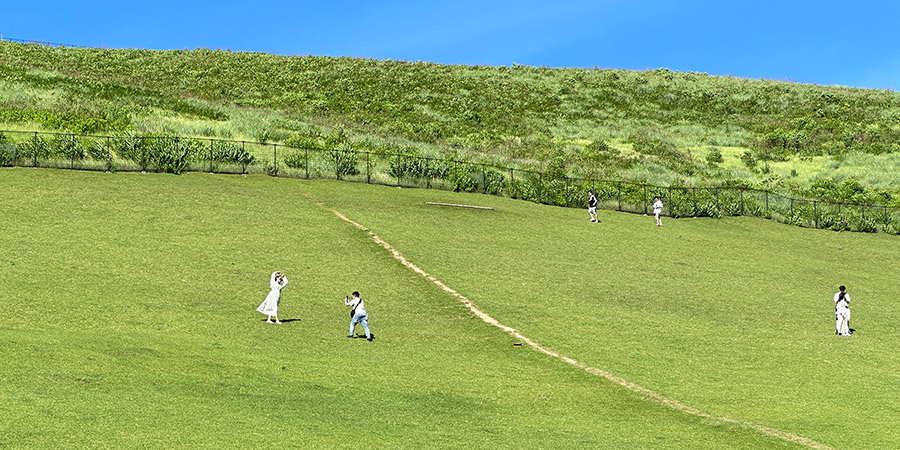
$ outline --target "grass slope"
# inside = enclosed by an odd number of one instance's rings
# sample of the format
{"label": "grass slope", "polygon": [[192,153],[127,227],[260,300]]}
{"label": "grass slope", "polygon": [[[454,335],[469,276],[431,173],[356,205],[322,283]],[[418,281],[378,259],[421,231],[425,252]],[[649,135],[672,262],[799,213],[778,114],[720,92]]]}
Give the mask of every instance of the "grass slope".
{"label": "grass slope", "polygon": [[[601,170],[605,176],[634,178],[656,183],[716,183],[735,180],[782,189],[805,189],[818,178],[859,179],[870,189],[883,190],[898,197],[893,172],[883,166],[900,150],[900,94],[888,91],[709,76],[701,73],[678,73],[663,69],[643,71],[514,67],[454,66],[413,62],[199,50],[158,51],[134,49],[56,48],[0,42],[0,121],[5,128],[67,130],[78,132],[135,132],[290,142],[306,145],[343,145],[398,149],[434,156],[449,154],[494,162],[563,167],[574,175]],[[853,170],[847,159],[865,162],[865,170]],[[710,154],[720,152],[721,163],[706,163]]]}
{"label": "grass slope", "polygon": [[[890,448],[900,437],[888,424],[900,421],[897,347],[900,341],[895,331],[900,315],[895,305],[893,262],[900,253],[900,242],[894,237],[795,229],[763,220],[742,218],[665,220],[664,228],[656,228],[652,218],[601,211],[602,224],[590,224],[586,212],[528,204],[494,197],[414,190],[390,197],[369,198],[354,186],[341,186],[316,194],[366,225],[440,279],[459,290],[488,313],[553,349],[709,412],[770,426],[843,448]],[[859,330],[850,340],[834,337],[831,296],[840,283],[849,286],[854,299],[853,326]],[[431,200],[484,205],[497,208],[491,212],[428,207],[423,202]]]}
{"label": "grass slope", "polygon": [[[514,255],[497,262],[494,254],[465,251],[491,229],[498,242],[506,241],[509,227],[548,227],[552,218],[566,218],[555,225],[580,234],[586,232],[568,211],[491,198],[499,208],[492,216],[420,208],[422,197],[473,201],[455,194],[251,176],[106,174],[30,169],[0,170],[0,280],[2,362],[0,366],[0,447],[64,448],[159,447],[238,447],[513,448],[586,447],[629,448],[789,448],[795,446],[740,428],[679,413],[532,350],[512,347],[513,338],[477,320],[455,300],[401,266],[368,237],[315,203],[322,201],[376,227],[409,254],[494,313],[555,347],[632,377],[616,360],[634,353],[607,338],[627,327],[599,327],[580,312],[562,310],[574,284],[564,283],[539,305],[519,283],[533,283],[512,266],[493,279],[471,278],[470,268],[503,267],[520,259]],[[368,301],[375,342],[346,339],[347,313],[340,300],[350,290],[360,290]],[[282,319],[297,319],[279,326],[264,324],[254,309],[265,295],[270,271],[283,269],[292,281],[283,293]],[[549,329],[563,320],[576,336],[594,330],[578,344]],[[470,240],[453,243],[440,235],[451,236],[464,221],[472,225]],[[652,387],[665,387],[665,380],[647,374],[639,379]],[[530,233],[520,235],[520,249],[539,241]],[[424,229],[416,243],[407,240],[412,226]],[[469,266],[448,269],[447,262],[465,257]],[[546,310],[554,314],[541,326],[531,326]],[[498,283],[506,287],[503,296],[487,298]],[[563,243],[551,235],[542,245],[549,255],[553,242]],[[855,338],[842,345],[865,345],[870,341]],[[609,355],[600,360],[594,348],[602,346]],[[702,234],[719,222],[709,222],[697,232]],[[784,226],[786,236],[799,231]]]}

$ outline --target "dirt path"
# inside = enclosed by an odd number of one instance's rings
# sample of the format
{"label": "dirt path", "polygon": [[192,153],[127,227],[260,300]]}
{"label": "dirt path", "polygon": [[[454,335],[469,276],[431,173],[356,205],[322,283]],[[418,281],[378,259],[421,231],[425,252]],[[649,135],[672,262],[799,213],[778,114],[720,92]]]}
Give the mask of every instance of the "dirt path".
{"label": "dirt path", "polygon": [[[485,322],[499,328],[515,337],[534,349],[555,358],[582,369],[591,374],[602,377],[625,388],[672,408],[692,415],[724,423],[732,424],[751,429],[766,435],[820,450],[833,450],[832,447],[807,438],[772,428],[723,416],[711,415],[624,379],[601,369],[589,366],[572,358],[557,353],[543,346],[522,334],[517,330],[501,323],[475,306],[471,301],[430,274],[406,259],[404,255],[366,227],[352,220],[335,210],[330,209],[336,216],[368,234],[375,242],[387,250],[406,267],[429,280],[446,292],[456,298],[462,303],[474,314]],[[325,207],[322,203],[317,203],[321,206]]]}

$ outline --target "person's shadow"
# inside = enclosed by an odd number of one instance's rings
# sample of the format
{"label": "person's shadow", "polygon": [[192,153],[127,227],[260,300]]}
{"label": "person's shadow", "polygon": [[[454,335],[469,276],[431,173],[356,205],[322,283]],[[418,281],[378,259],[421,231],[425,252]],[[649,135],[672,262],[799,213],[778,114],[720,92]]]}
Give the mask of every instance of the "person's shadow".
{"label": "person's shadow", "polygon": [[[291,318],[289,319],[282,319],[281,322],[283,323],[287,323],[297,321],[301,321],[301,319],[299,318]],[[266,322],[267,319],[261,319],[262,322]]]}

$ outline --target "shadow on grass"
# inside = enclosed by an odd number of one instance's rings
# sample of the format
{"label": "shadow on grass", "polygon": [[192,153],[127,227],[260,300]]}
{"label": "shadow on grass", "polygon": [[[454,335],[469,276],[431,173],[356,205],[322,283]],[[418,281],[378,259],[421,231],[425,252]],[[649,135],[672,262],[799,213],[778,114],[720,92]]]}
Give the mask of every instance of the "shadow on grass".
{"label": "shadow on grass", "polygon": [[[364,339],[366,338],[365,334],[362,334],[358,333],[354,336],[352,337],[355,339]],[[370,335],[373,341],[374,341],[376,337],[374,333],[370,333]]]}
{"label": "shadow on grass", "polygon": [[[282,323],[286,323],[298,321],[302,321],[301,320],[300,318],[292,318],[290,319],[282,319],[281,321]],[[266,322],[267,319],[261,319],[262,322]]]}

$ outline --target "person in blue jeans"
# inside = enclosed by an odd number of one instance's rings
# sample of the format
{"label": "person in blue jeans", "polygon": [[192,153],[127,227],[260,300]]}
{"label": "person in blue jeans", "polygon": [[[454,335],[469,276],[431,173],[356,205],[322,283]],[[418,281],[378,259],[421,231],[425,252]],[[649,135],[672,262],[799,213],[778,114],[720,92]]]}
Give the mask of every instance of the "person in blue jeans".
{"label": "person in blue jeans", "polygon": [[345,305],[351,307],[351,320],[348,338],[354,338],[355,327],[357,323],[361,323],[364,329],[367,341],[372,341],[373,337],[368,326],[368,315],[365,309],[364,301],[361,299],[358,291],[354,291],[352,294],[352,298],[345,297]]}

